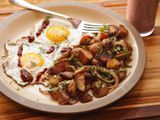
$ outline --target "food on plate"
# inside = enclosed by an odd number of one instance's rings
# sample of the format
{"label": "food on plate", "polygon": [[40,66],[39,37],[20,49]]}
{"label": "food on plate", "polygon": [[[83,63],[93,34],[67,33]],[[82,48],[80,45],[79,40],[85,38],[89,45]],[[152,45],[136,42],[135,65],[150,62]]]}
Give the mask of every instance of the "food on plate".
{"label": "food on plate", "polygon": [[[32,84],[41,83],[45,85],[46,86],[48,85],[48,81],[44,81],[43,78],[46,77],[47,70],[48,70],[50,66],[52,66],[54,60],[58,59],[61,54],[61,49],[69,46],[77,44],[78,42],[76,43],[75,39],[79,40],[82,34],[81,32],[73,28],[72,25],[65,21],[49,17],[47,17],[35,24],[28,35],[21,37],[18,39],[8,41],[5,45],[6,54],[3,66],[4,66],[5,73],[10,77],[14,79],[19,85],[24,86]],[[27,75],[32,76],[32,81],[31,79],[29,80],[25,79],[24,74]]]}
{"label": "food on plate", "polygon": [[92,33],[84,34],[80,31],[76,30],[69,22],[51,17],[47,17],[36,24],[35,24],[29,36],[23,37],[19,39],[15,40],[9,41],[5,44],[6,56],[3,66],[4,66],[5,73],[9,76],[21,86],[23,87],[29,85],[40,84],[44,85],[46,89],[42,90],[43,89],[38,90],[43,94],[46,95],[46,91],[50,97],[61,105],[71,105],[75,104],[80,101],[82,103],[93,101],[94,97],[96,98],[100,98],[107,95],[115,89],[129,74],[128,69],[133,66],[130,65],[132,58],[132,53],[133,49],[127,38],[128,34],[128,30],[122,25],[117,26],[115,25],[105,25],[101,27],[98,33]]}

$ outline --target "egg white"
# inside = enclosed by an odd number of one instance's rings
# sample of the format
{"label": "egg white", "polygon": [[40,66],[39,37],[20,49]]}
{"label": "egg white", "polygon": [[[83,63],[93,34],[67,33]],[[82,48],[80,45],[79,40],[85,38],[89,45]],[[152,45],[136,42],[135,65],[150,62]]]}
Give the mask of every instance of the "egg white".
{"label": "egg white", "polygon": [[[52,18],[49,19],[50,22],[46,29],[43,30],[42,34],[38,37],[37,38],[36,33],[41,26],[44,19],[40,20],[39,22],[34,24],[34,26],[30,31],[30,35],[35,37],[35,40],[31,43],[28,42],[27,38],[20,39],[9,41],[5,44],[6,56],[6,58],[4,62],[4,66],[6,74],[15,80],[18,84],[23,86],[28,84],[28,82],[23,82],[23,81],[20,76],[20,70],[23,68],[18,67],[18,58],[17,53],[20,45],[23,43],[23,48],[22,55],[32,52],[40,54],[43,58],[44,60],[44,64],[41,66],[36,67],[35,69],[29,70],[28,70],[32,75],[34,79],[33,81],[35,81],[37,74],[43,70],[44,68],[48,68],[54,65],[54,61],[61,56],[61,51],[62,49],[67,47],[71,47],[74,45],[78,44],[79,41],[82,35],[82,32],[75,29],[72,26],[68,21]],[[70,34],[66,40],[61,43],[58,44],[54,43],[47,38],[45,33],[48,27],[50,27],[51,26],[63,26],[67,28],[70,32]],[[47,54],[46,51],[52,46],[54,46],[55,49],[53,53]]]}
{"label": "egg white", "polygon": [[[34,41],[43,43],[48,44],[50,45],[51,43],[52,45],[55,44],[59,46],[63,43],[71,44],[73,45],[77,43],[78,43],[78,41],[81,37],[82,36],[82,32],[80,31],[79,31],[73,27],[71,23],[65,20],[62,20],[54,18],[50,18],[49,20],[49,24],[46,28],[46,29],[43,30],[40,36],[37,37],[36,34],[39,29],[40,29],[43,22],[43,20],[41,20],[36,24],[35,24],[33,29],[35,29],[31,31],[33,31],[33,35],[34,35],[36,39],[36,40]],[[46,33],[47,29],[52,26],[62,26],[68,29],[70,33],[69,37],[63,42],[58,44],[54,43],[50,40],[47,38]]]}
{"label": "egg white", "polygon": [[[26,82],[23,82],[20,76],[20,72],[21,68],[17,66],[18,64],[18,59],[17,52],[19,48],[20,45],[19,44],[15,45],[6,44],[6,48],[7,54],[8,55],[5,62],[6,62],[6,64],[5,68],[6,74],[7,74],[13,78],[17,83],[21,85],[25,85],[29,83]],[[36,53],[41,55],[44,61],[44,64],[42,66],[38,66],[34,69],[29,70],[28,68],[27,71],[29,71],[32,75],[34,79],[33,81],[35,81],[37,74],[43,70],[44,68],[48,68],[52,65],[53,57],[54,59],[54,54],[48,54],[44,52],[42,53],[41,47],[42,48],[43,48],[47,47],[38,43],[34,43],[30,44],[26,41],[24,42],[23,43],[23,48],[22,57],[25,54],[32,52]]]}

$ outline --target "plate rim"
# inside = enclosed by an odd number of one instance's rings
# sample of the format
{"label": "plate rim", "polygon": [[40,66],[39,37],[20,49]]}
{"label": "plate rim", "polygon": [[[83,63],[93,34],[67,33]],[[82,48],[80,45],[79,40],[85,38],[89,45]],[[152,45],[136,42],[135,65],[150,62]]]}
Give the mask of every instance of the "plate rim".
{"label": "plate rim", "polygon": [[[132,34],[132,37],[136,40],[137,44],[138,54],[138,58],[137,66],[140,65],[142,66],[140,68],[136,67],[134,71],[138,71],[136,75],[135,76],[135,72],[132,76],[131,80],[124,84],[124,88],[120,87],[115,90],[111,93],[108,95],[112,96],[109,98],[114,98],[112,100],[108,101],[108,103],[105,102],[105,97],[102,98],[104,99],[99,99],[98,101],[91,103],[91,102],[83,104],[84,105],[68,106],[54,106],[41,103],[34,101],[31,100],[17,94],[6,86],[5,86],[1,80],[0,81],[0,92],[1,92],[6,96],[12,100],[24,106],[34,109],[47,112],[60,113],[76,113],[89,111],[93,110],[98,109],[107,105],[107,106],[112,103],[116,101],[122,97],[130,91],[137,83],[139,81],[142,74],[144,70],[146,61],[146,56],[144,43],[142,39],[136,29],[129,23],[128,23],[126,19],[114,12],[106,8],[93,4],[90,3],[90,4],[78,2],[47,2],[39,4],[38,5],[38,6],[47,8],[45,7],[64,6],[75,6],[84,7],[90,9],[92,9],[98,11],[103,11],[108,12],[108,11],[113,15],[111,16],[117,19],[117,20],[122,22],[125,23],[125,24]],[[0,23],[0,31],[2,31],[5,26],[15,19],[29,12],[33,12],[32,11],[26,10],[21,10],[3,19]],[[116,97],[113,97],[113,93],[120,93],[121,95]],[[129,87],[126,85],[130,83],[131,84]],[[133,81],[133,77],[135,77],[134,79]]]}

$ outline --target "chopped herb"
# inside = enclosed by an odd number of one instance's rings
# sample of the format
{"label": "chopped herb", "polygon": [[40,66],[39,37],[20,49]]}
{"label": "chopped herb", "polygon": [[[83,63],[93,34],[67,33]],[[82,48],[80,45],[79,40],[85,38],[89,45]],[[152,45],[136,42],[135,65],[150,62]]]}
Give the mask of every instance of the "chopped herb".
{"label": "chopped herb", "polygon": [[8,83],[10,84],[11,85],[13,81],[12,81]]}
{"label": "chopped herb", "polygon": [[83,45],[80,45],[80,44],[75,47],[81,47],[82,49]]}
{"label": "chopped herb", "polygon": [[96,37],[98,33],[94,33],[92,34]]}
{"label": "chopped herb", "polygon": [[62,82],[58,84],[59,89],[62,89],[60,90],[64,89],[65,85],[65,82]]}
{"label": "chopped herb", "polygon": [[118,39],[114,36],[109,38],[111,41],[116,41]]}
{"label": "chopped herb", "polygon": [[64,84],[68,85],[70,82],[70,80],[68,80],[64,82],[66,83]]}
{"label": "chopped herb", "polygon": [[109,49],[108,52],[109,54],[113,54],[112,53]]}
{"label": "chopped herb", "polygon": [[49,80],[49,77],[47,76],[43,79],[48,80]]}
{"label": "chopped herb", "polygon": [[99,81],[97,82],[96,82],[95,86],[98,88],[102,87],[101,86],[101,82]]}
{"label": "chopped herb", "polygon": [[116,49],[118,50],[116,51],[121,51],[121,47],[118,46]]}
{"label": "chopped herb", "polygon": [[121,52],[119,51],[123,51],[123,47],[121,45],[117,45],[114,47],[114,51]]}
{"label": "chopped herb", "polygon": [[100,31],[103,32],[104,32],[110,28],[105,24],[101,27],[100,26]]}
{"label": "chopped herb", "polygon": [[[64,38],[68,40],[67,38],[69,38],[65,35],[62,35]],[[57,35],[57,37],[58,37],[58,36]]]}
{"label": "chopped herb", "polygon": [[29,47],[29,44],[28,43],[24,43],[25,46]]}
{"label": "chopped herb", "polygon": [[40,44],[38,41],[34,41],[34,43],[39,44]]}
{"label": "chopped herb", "polygon": [[51,92],[59,90],[58,89],[58,87],[54,87],[53,89],[53,87],[49,89],[48,92]]}
{"label": "chopped herb", "polygon": [[58,88],[62,90],[63,89],[67,86],[68,86],[68,85],[70,81],[63,81],[58,84]]}
{"label": "chopped herb", "polygon": [[41,33],[44,33],[45,31],[43,29]]}
{"label": "chopped herb", "polygon": [[118,70],[121,72],[125,72],[127,70],[123,68],[122,68]]}
{"label": "chopped herb", "polygon": [[45,20],[47,20],[53,17],[50,15],[49,15],[45,17]]}
{"label": "chopped herb", "polygon": [[101,86],[103,89],[106,85],[106,83],[104,82],[102,82]]}
{"label": "chopped herb", "polygon": [[124,50],[124,53],[129,54],[128,50]]}
{"label": "chopped herb", "polygon": [[132,68],[132,66],[127,64],[126,63],[126,68]]}
{"label": "chopped herb", "polygon": [[18,91],[21,89],[19,88],[15,89]]}
{"label": "chopped herb", "polygon": [[31,30],[30,35],[33,35],[33,31],[32,32]]}
{"label": "chopped herb", "polygon": [[69,67],[69,68],[74,71],[76,70],[76,67],[72,65]]}
{"label": "chopped herb", "polygon": [[36,62],[31,61],[31,66],[34,67],[37,65]]}
{"label": "chopped herb", "polygon": [[57,49],[59,46],[59,44],[58,43],[54,43]]}
{"label": "chopped herb", "polygon": [[45,52],[45,50],[40,47],[39,48],[41,53],[44,54]]}
{"label": "chopped herb", "polygon": [[86,41],[88,43],[92,40],[89,38],[87,38]]}

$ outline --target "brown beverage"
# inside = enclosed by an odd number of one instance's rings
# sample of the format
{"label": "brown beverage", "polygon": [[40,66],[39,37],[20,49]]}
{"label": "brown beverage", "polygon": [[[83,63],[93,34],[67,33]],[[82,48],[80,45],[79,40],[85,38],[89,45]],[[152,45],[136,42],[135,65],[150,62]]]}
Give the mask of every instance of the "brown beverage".
{"label": "brown beverage", "polygon": [[159,0],[128,0],[127,14],[127,18],[135,27],[140,33],[142,37],[147,36],[151,34],[152,34],[152,33],[154,29],[155,20],[157,9],[159,4]]}

